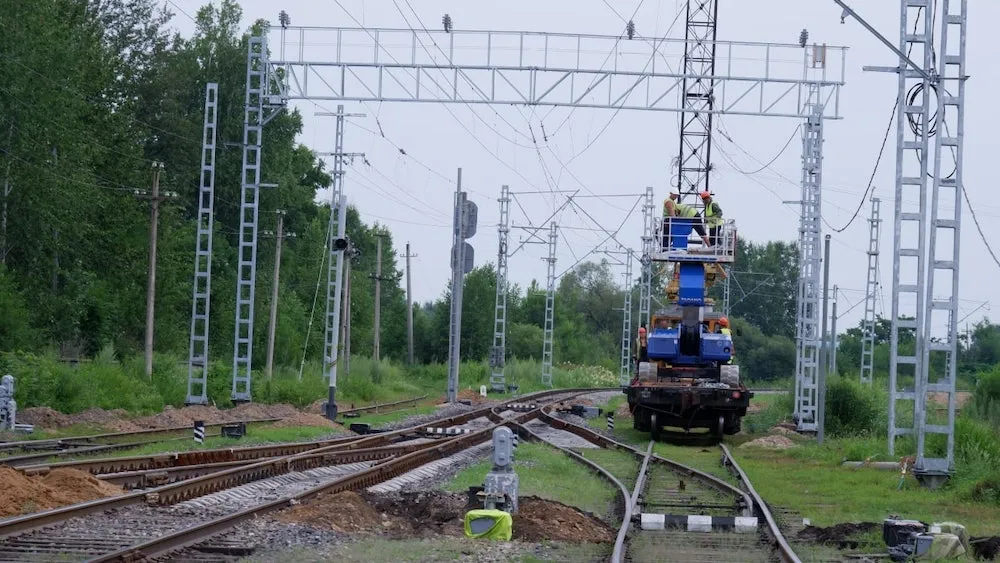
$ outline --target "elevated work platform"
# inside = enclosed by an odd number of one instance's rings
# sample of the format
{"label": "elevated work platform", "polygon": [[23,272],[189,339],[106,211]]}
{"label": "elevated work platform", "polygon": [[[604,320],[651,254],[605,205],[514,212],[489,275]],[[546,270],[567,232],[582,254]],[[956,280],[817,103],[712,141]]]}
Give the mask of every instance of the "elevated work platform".
{"label": "elevated work platform", "polygon": [[689,218],[671,217],[663,220],[654,231],[654,247],[649,259],[656,262],[720,263],[731,263],[735,261],[736,242],[737,238],[734,220],[726,220],[716,229],[710,229],[702,223],[701,218]]}

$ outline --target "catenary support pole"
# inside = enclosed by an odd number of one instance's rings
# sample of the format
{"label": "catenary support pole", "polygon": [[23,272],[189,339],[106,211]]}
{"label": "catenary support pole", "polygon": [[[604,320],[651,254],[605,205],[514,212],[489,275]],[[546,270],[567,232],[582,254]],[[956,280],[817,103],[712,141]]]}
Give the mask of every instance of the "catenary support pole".
{"label": "catenary support pole", "polygon": [[[340,256],[333,274],[332,285],[336,290],[332,299],[334,310],[328,315],[328,319],[333,319],[334,327],[332,336],[327,337],[327,347],[330,352],[328,377],[329,381],[327,401],[325,407],[325,417],[332,421],[336,419],[338,409],[336,403],[336,396],[338,352],[337,347],[337,331],[339,331],[339,318],[341,302],[339,294],[343,279],[343,264],[348,258],[344,249],[336,251]],[[347,205],[346,196],[341,193],[336,207],[331,209],[331,213],[337,213],[337,239],[346,239]],[[328,324],[332,321],[328,320]]]}
{"label": "catenary support pole", "polygon": [[196,237],[196,248],[192,291],[193,295],[191,315],[186,405],[208,404],[207,388],[211,283],[214,221],[214,193],[218,111],[218,83],[210,82],[206,86],[202,151]]}
{"label": "catenary support pole", "polygon": [[265,369],[265,375],[267,379],[271,379],[273,372],[273,361],[278,305],[281,253],[284,234],[283,223],[285,212],[284,210],[277,210],[277,227],[273,277],[272,284],[272,291],[270,307],[266,364]]}
{"label": "catenary support pole", "polygon": [[411,285],[411,259],[417,256],[410,253],[410,243],[406,242],[406,252],[405,256],[406,262],[406,284],[407,306],[407,314],[408,362],[411,366],[415,363],[414,358],[414,344],[413,321],[413,305]]}
{"label": "catenary support pole", "polygon": [[[821,351],[818,387],[817,414],[817,440],[821,445],[824,439],[825,405],[827,367],[824,360],[824,346]],[[824,241],[823,274],[823,296],[821,330],[821,342],[825,343],[827,339],[827,319],[829,295],[827,289],[829,282],[830,248],[831,235],[827,234]]]}
{"label": "catenary support pole", "polygon": [[149,236],[149,253],[147,279],[146,312],[145,345],[145,374],[147,379],[152,379],[153,359],[154,319],[157,249],[157,234],[159,205],[160,201],[159,182],[160,173],[163,168],[163,164],[159,162],[154,162],[151,195],[151,214]]}
{"label": "catenary support pole", "polygon": [[461,321],[464,272],[463,274],[464,263],[463,212],[467,195],[461,189],[462,171],[460,167],[458,171],[453,224],[452,267],[451,299],[449,333],[449,370],[447,392],[448,402],[456,402],[458,390],[460,351]]}
{"label": "catenary support pole", "polygon": [[373,330],[373,335],[374,339],[373,346],[373,358],[375,362],[380,361],[380,329],[381,307],[381,292],[382,270],[382,241],[383,237],[377,234],[376,269],[374,277],[375,283],[374,325]]}
{"label": "catenary support pole", "polygon": [[839,290],[836,284],[833,288],[830,323],[831,321],[831,328],[829,340],[829,363],[828,374],[837,374],[837,345],[838,341],[837,332],[837,324],[838,296]]}

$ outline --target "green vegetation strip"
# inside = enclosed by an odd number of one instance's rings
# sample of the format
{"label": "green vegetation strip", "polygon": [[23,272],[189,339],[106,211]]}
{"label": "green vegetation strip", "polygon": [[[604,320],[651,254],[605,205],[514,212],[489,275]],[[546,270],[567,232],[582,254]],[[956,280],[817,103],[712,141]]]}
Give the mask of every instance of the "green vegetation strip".
{"label": "green vegetation strip", "polygon": [[[553,447],[543,444],[521,443],[516,450],[514,468],[519,476],[519,495],[524,496],[536,496],[552,500],[602,516],[609,517],[617,492],[594,472]],[[474,486],[482,486],[486,475],[493,463],[487,460],[475,464],[458,473],[444,488],[449,491],[464,492]]]}

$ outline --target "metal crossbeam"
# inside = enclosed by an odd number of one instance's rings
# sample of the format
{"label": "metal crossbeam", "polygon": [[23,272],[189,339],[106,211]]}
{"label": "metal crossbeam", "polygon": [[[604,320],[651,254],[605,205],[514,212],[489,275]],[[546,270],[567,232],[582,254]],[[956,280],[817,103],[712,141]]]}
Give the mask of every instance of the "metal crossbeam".
{"label": "metal crossbeam", "polygon": [[209,366],[209,330],[212,252],[213,246],[215,161],[218,115],[218,83],[211,82],[206,85],[202,152],[197,223],[189,354],[188,375],[186,405],[207,404],[207,377]]}
{"label": "metal crossbeam", "polygon": [[[687,52],[687,40],[666,38],[624,42],[615,36],[534,32],[454,30],[449,32],[405,29],[320,27],[289,27],[281,29],[279,56],[273,65],[284,70],[284,95],[287,99],[475,103],[622,109],[676,112],[686,111],[675,103],[675,92],[682,91],[686,80],[707,80],[715,84],[713,107],[709,113],[807,118],[807,86],[821,90],[824,105],[832,109],[825,119],[839,119],[839,93],[845,77],[846,48],[828,47],[837,67],[817,78],[803,78],[803,50],[800,45],[749,42],[701,41],[702,47],[714,49],[717,57],[712,74],[670,72],[667,61],[678,59]],[[614,67],[605,70],[603,62],[608,52],[614,52]],[[437,56],[424,46],[432,44],[442,47]]]}
{"label": "metal crossbeam", "polygon": [[[924,314],[922,362],[918,387],[920,407],[917,411],[917,451],[913,474],[930,486],[936,486],[954,471],[955,421],[957,359],[957,331],[962,202],[964,189],[962,171],[964,137],[967,13],[967,0],[942,0],[941,28],[938,61],[937,122],[929,235],[927,289]],[[947,402],[947,420],[943,423],[928,418],[928,393],[944,394]],[[951,151],[955,164],[954,174],[946,176],[941,163],[944,151]],[[935,320],[946,315],[946,329],[944,337],[932,337]],[[926,440],[933,435],[944,436],[944,455]],[[943,372],[931,374],[930,368],[943,353],[946,367]]]}
{"label": "metal crossbeam", "polygon": [[[931,80],[927,76],[906,69],[905,60],[899,58],[894,233],[892,300],[889,379],[890,393],[888,450],[894,456],[896,438],[921,431],[917,427],[920,423],[918,396],[924,355],[924,335],[926,284],[926,252],[927,178],[929,171],[929,128]],[[932,0],[901,0],[901,11],[899,49],[908,54],[915,51],[914,56],[924,69],[932,69],[933,45]],[[914,416],[900,420],[899,402],[911,402]],[[915,104],[908,103],[907,94],[913,86],[923,88],[922,94]],[[912,17],[923,17],[922,31],[911,31]],[[908,201],[919,201],[919,209],[903,208]],[[918,124],[915,135],[906,124],[910,118]]]}
{"label": "metal crossbeam", "polygon": [[555,275],[556,257],[556,245],[558,236],[557,225],[554,221],[550,224],[550,229],[548,245],[547,268],[546,299],[546,304],[543,333],[542,371],[541,380],[544,387],[552,387],[553,338],[554,322]]}
{"label": "metal crossbeam", "polygon": [[505,388],[505,375],[504,371],[506,350],[505,351],[506,317],[506,300],[508,288],[508,248],[510,224],[510,195],[508,186],[504,185],[501,189],[501,195],[499,199],[500,209],[500,219],[498,225],[498,255],[496,277],[496,294],[493,345],[490,358],[491,374],[490,379],[491,389],[496,392],[502,392]]}
{"label": "metal crossbeam", "polygon": [[879,282],[878,275],[881,218],[880,217],[880,199],[873,197],[871,215],[869,219],[870,229],[870,242],[868,252],[868,266],[864,313],[862,331],[862,345],[860,379],[863,384],[872,384],[874,356],[876,310],[876,299]]}
{"label": "metal crossbeam", "polygon": [[819,302],[820,298],[821,230],[821,194],[822,176],[823,106],[818,103],[812,106],[812,117],[806,121],[802,134],[803,146],[802,190],[799,245],[799,280],[796,328],[796,346],[795,415],[798,431],[818,431],[819,369],[821,340]]}

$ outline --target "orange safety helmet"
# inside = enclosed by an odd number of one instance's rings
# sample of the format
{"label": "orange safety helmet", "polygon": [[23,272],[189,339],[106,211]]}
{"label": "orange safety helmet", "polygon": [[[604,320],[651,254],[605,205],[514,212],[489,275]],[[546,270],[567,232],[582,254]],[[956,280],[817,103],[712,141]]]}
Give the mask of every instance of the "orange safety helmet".
{"label": "orange safety helmet", "polygon": [[711,198],[713,196],[707,191],[703,191],[700,195],[701,199],[703,200]]}
{"label": "orange safety helmet", "polygon": [[723,316],[719,318],[719,324],[723,327],[727,327],[729,326],[729,322],[727,317]]}
{"label": "orange safety helmet", "polygon": [[644,327],[640,327],[638,330],[638,334],[641,336],[645,335],[646,334],[646,330]]}

